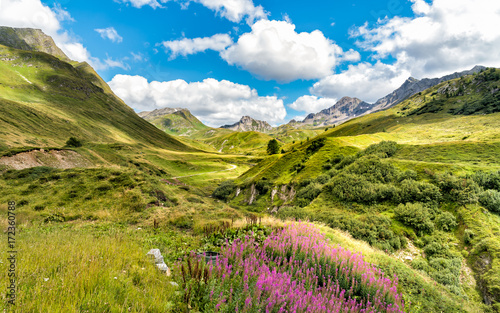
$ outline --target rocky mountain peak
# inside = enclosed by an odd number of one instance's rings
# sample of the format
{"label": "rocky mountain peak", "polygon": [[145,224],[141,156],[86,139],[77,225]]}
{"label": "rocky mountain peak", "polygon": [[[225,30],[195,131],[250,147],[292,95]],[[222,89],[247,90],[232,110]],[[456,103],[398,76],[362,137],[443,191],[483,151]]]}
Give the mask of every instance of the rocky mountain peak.
{"label": "rocky mountain peak", "polygon": [[59,47],[58,48],[52,38],[39,29],[27,28],[16,28],[0,26],[0,44],[16,49],[28,51],[35,51],[47,53],[67,62],[70,60]]}
{"label": "rocky mountain peak", "polygon": [[237,123],[230,125],[225,125],[220,127],[223,128],[229,129],[235,131],[251,131],[268,132],[272,130],[272,126],[267,123],[268,122],[256,120],[252,118],[249,116],[243,116]]}

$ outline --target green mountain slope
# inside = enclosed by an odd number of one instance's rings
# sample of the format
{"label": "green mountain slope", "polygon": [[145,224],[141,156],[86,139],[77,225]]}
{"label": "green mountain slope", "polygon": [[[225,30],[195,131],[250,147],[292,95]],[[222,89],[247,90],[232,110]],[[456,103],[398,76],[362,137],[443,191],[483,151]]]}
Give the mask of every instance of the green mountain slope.
{"label": "green mountain slope", "polygon": [[106,85],[87,64],[79,64],[75,67],[52,56],[41,52],[24,51],[0,45],[0,55],[3,60],[0,64],[0,109],[1,115],[0,126],[3,130],[0,137],[5,147],[28,146],[61,146],[71,136],[91,142],[111,143],[118,142],[130,144],[142,143],[175,150],[184,150],[188,147],[159,130],[136,115],[133,110],[116,97]]}
{"label": "green mountain slope", "polygon": [[[442,83],[415,95],[390,109],[353,119],[304,142],[296,143],[285,154],[268,157],[234,181],[240,192],[224,193],[226,199],[235,207],[252,211],[271,211],[283,218],[314,220],[348,232],[355,238],[363,240],[393,256],[399,258],[414,270],[418,271],[471,303],[476,303],[479,311],[500,311],[500,216],[500,130],[500,69],[488,69],[483,72]],[[443,310],[435,307],[429,298],[421,305],[430,311]]]}
{"label": "green mountain slope", "polygon": [[188,136],[198,131],[209,129],[209,127],[205,125],[194,116],[186,109],[175,109],[165,108],[147,112],[140,112],[138,115],[167,133],[173,135]]}

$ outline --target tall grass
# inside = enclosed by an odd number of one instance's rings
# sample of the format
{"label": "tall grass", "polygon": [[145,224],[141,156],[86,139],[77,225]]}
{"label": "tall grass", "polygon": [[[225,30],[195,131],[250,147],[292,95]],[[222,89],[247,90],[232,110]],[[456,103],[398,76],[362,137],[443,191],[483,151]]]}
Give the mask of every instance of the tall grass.
{"label": "tall grass", "polygon": [[[1,293],[0,310],[6,309],[13,312],[169,312],[172,305],[170,301],[174,288],[169,282],[169,278],[158,271],[154,265],[146,256],[147,251],[128,235],[118,230],[100,233],[82,229],[78,230],[61,227],[25,229],[17,234],[18,247],[17,280],[17,300],[15,306],[7,305],[4,292]],[[6,264],[2,263],[0,267],[0,281],[7,282]]]}

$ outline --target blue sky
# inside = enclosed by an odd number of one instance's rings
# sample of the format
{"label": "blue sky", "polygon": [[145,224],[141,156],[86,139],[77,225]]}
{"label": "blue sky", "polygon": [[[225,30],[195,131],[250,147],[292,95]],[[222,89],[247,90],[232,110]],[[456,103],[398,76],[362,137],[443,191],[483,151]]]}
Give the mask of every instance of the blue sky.
{"label": "blue sky", "polygon": [[65,0],[2,0],[0,4],[0,25],[40,28],[53,37],[58,45],[74,60],[89,62],[124,101],[138,112],[167,106],[188,108],[205,123],[214,126],[235,122],[244,114],[278,125],[331,106],[343,96],[357,97],[368,102],[373,102],[400,86],[410,75],[419,78],[434,77],[470,68],[477,64],[499,67],[500,33],[496,24],[500,17],[500,5],[491,0],[410,0],[367,1],[363,0],[262,1],[258,0],[89,0],[85,1]]}

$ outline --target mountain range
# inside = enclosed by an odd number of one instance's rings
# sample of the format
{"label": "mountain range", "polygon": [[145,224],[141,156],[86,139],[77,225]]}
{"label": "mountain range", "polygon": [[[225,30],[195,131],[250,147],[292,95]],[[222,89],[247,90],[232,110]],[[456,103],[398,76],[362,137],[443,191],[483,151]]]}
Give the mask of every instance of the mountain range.
{"label": "mountain range", "polygon": [[[381,98],[374,103],[370,104],[357,98],[353,98],[346,96],[337,101],[333,106],[316,113],[310,113],[301,121],[292,120],[287,124],[295,128],[314,127],[319,127],[337,125],[356,117],[390,108],[416,94],[443,82],[479,72],[486,68],[478,65],[469,70],[454,73],[437,78],[425,78],[420,80],[412,77],[410,77],[398,88],[389,94]],[[273,132],[273,127],[265,121],[256,120],[249,116],[243,116],[241,120],[231,125],[223,125],[222,128],[243,132],[248,131],[257,131],[265,133]],[[153,111],[156,117],[163,115],[168,115],[182,109],[171,109],[167,108]],[[145,116],[150,112],[139,113],[140,116]],[[151,115],[147,119],[151,122]],[[186,113],[188,109],[183,109]]]}

